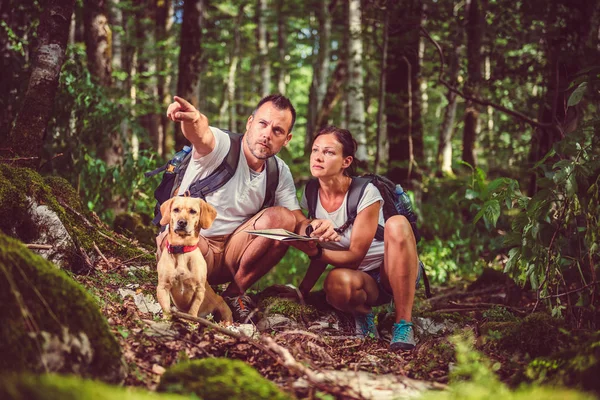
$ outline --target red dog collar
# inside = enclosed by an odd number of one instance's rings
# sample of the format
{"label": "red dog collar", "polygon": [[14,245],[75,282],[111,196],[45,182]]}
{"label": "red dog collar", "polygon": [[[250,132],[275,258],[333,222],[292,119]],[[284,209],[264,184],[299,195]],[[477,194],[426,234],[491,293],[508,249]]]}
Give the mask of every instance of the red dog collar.
{"label": "red dog collar", "polygon": [[199,247],[197,245],[191,246],[174,246],[167,242],[166,246],[169,254],[181,254],[191,252]]}

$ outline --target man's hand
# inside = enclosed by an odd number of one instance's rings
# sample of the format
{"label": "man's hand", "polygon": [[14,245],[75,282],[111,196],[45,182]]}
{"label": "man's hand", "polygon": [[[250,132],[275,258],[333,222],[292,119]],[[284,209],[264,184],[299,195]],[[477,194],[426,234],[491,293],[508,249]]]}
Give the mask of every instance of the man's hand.
{"label": "man's hand", "polygon": [[178,96],[174,96],[174,102],[168,105],[167,113],[167,117],[174,122],[181,122],[181,128],[184,135],[194,146],[196,152],[201,156],[209,153],[214,149],[215,143],[214,136],[210,130],[208,123],[208,119],[201,113],[190,103],[186,100]]}

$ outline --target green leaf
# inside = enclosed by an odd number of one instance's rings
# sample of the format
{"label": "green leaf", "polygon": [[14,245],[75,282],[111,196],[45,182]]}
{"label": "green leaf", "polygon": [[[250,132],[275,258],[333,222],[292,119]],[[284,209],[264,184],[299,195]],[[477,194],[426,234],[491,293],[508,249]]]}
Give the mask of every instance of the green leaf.
{"label": "green leaf", "polygon": [[587,89],[587,82],[582,82],[573,92],[570,96],[568,100],[567,106],[570,107],[577,105],[582,99]]}
{"label": "green leaf", "polygon": [[475,199],[479,197],[479,193],[474,190],[470,189],[467,189],[465,195],[465,199],[470,200],[471,200]]}
{"label": "green leaf", "polygon": [[500,207],[500,203],[497,199],[493,199],[487,201],[484,205],[483,209],[484,211],[484,218],[486,222],[490,224],[494,227],[496,227],[496,224],[501,212]]}

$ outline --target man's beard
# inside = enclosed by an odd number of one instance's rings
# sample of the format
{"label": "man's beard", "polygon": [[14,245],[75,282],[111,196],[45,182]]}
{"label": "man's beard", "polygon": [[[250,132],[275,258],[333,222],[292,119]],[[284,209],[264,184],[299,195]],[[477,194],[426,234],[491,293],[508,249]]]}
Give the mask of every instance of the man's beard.
{"label": "man's beard", "polygon": [[[249,138],[247,134],[246,136],[246,142],[249,149],[252,155],[258,159],[263,160],[265,160],[273,156],[275,154],[269,154],[267,155],[259,153],[253,149],[249,140]],[[258,142],[256,145],[259,146]]]}

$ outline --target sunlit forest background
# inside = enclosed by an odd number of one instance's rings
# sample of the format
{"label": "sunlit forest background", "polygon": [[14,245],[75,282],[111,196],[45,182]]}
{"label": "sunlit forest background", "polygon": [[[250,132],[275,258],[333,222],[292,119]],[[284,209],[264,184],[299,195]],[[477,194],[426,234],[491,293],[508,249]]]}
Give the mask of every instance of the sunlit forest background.
{"label": "sunlit forest background", "polygon": [[[591,0],[525,1],[489,0],[254,0],[172,0],[55,0],[51,1],[1,0],[0,5],[0,135],[3,162],[37,168],[42,174],[63,176],[75,187],[86,205],[110,225],[123,212],[153,215],[153,192],[161,177],[145,178],[143,173],[162,165],[187,142],[177,127],[166,119],[165,111],[174,94],[189,99],[216,126],[243,133],[247,117],[262,96],[278,92],[290,97],[299,114],[291,143],[279,154],[291,167],[299,192],[309,176],[306,150],[316,130],[329,123],[350,129],[358,141],[359,169],[386,175],[409,191],[418,215],[422,237],[418,250],[433,283],[452,284],[479,274],[485,266],[503,270],[538,293],[538,299],[577,325],[597,323],[600,210],[598,206],[599,148],[600,4]],[[305,255],[292,251],[262,283],[298,283],[307,264]]]}

